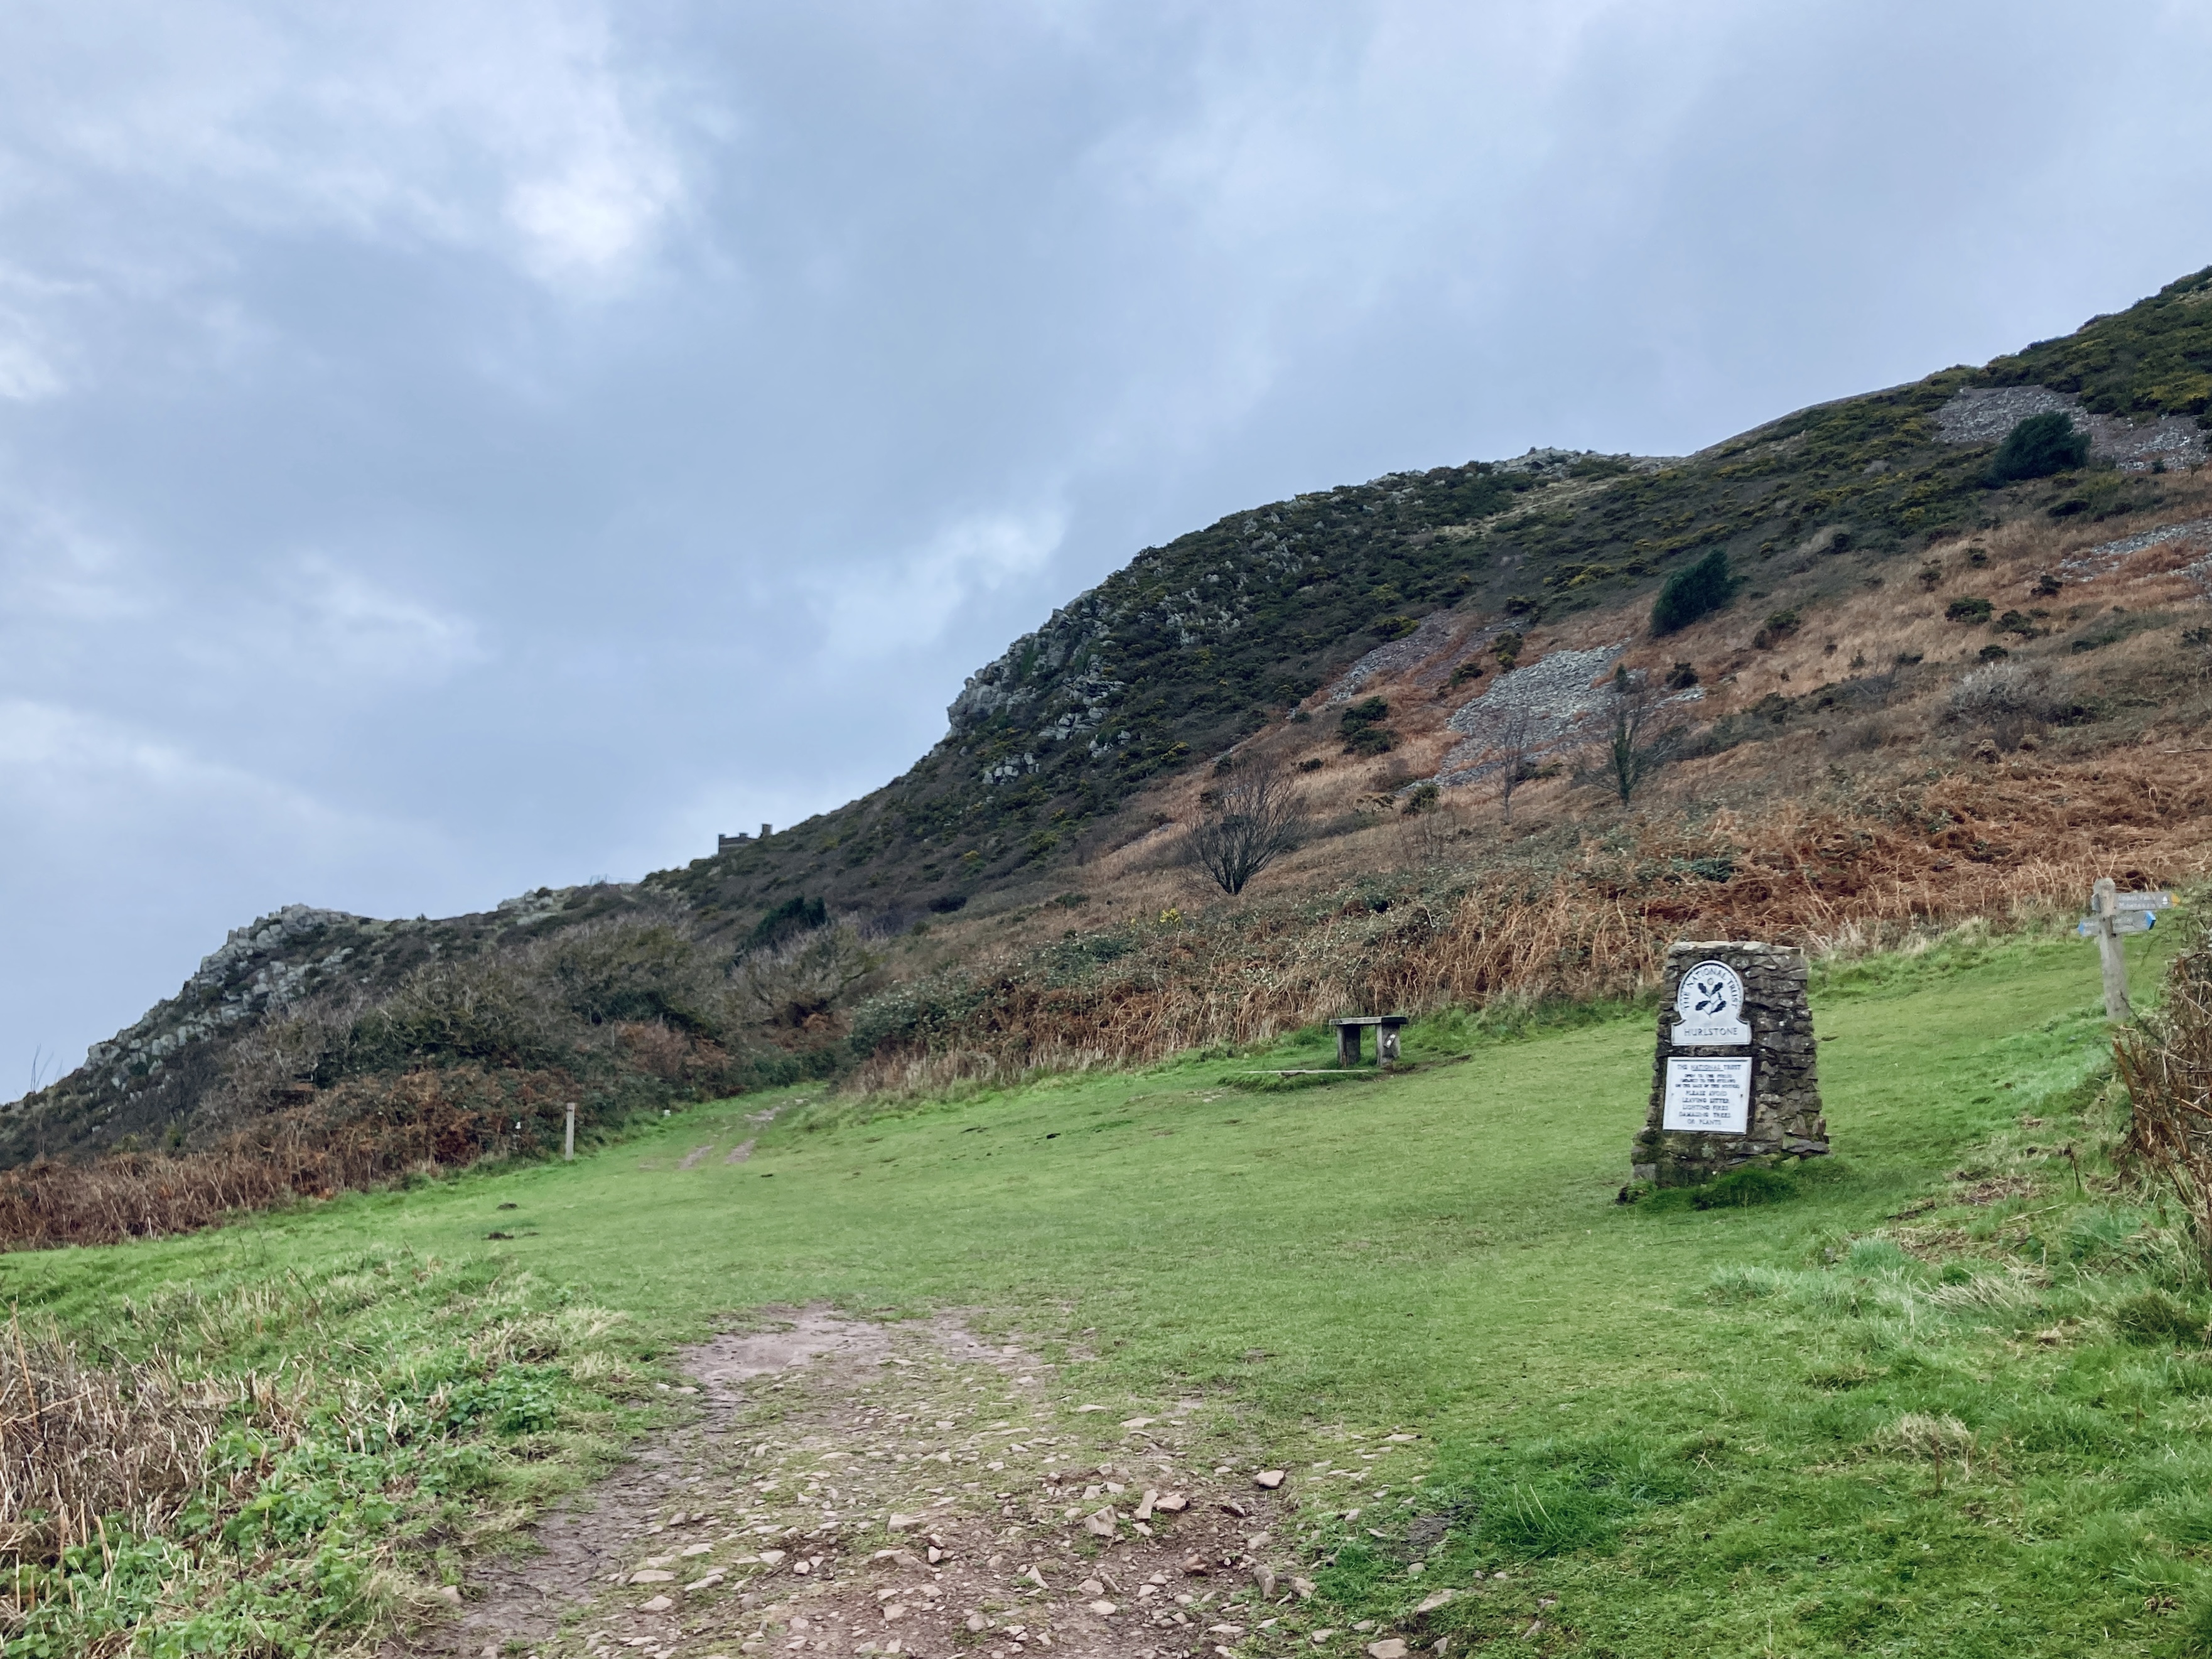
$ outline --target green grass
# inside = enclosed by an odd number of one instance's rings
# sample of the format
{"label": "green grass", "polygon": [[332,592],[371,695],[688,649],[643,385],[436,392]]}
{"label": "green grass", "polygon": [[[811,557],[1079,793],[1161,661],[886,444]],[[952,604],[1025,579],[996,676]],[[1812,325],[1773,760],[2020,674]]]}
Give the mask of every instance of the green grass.
{"label": "green grass", "polygon": [[[1328,1562],[1305,1624],[1401,1620],[1422,1594],[1503,1567],[1510,1576],[1430,1617],[1428,1630],[1491,1637],[1545,1620],[1532,1646],[1624,1654],[2184,1652],[2204,1620],[2197,1552],[2212,1540],[2212,1360],[2173,1336],[2208,1311],[2174,1237],[2106,1177],[2093,1146],[2094,1084],[2106,1054],[2093,950],[2075,939],[1971,939],[1820,974],[1814,1000],[1835,1159],[1800,1171],[1785,1201],[1717,1207],[1614,1202],[1650,1082],[1650,1011],[1601,1010],[1498,1029],[1455,1015],[1409,1027],[1406,1074],[1325,1088],[1251,1091],[1235,1074],[1257,1065],[1322,1064],[1323,1036],[1310,1032],[1260,1057],[1218,1055],[901,1107],[817,1103],[762,1132],[750,1163],[723,1162],[754,1110],[808,1091],[696,1109],[575,1165],[508,1169],[266,1218],[185,1241],[0,1260],[9,1296],[130,1352],[185,1327],[133,1313],[185,1286],[197,1305],[273,1295],[288,1312],[185,1335],[204,1364],[237,1367],[314,1352],[331,1375],[438,1365],[483,1383],[486,1333],[598,1308],[568,1338],[499,1351],[538,1368],[565,1428],[467,1429],[483,1449],[469,1490],[417,1504],[413,1559],[450,1574],[471,1514],[532,1500],[590,1465],[670,1347],[761,1305],[825,1301],[883,1318],[957,1306],[1063,1362],[1066,1401],[1146,1407],[1203,1394],[1221,1455],[1304,1468],[1352,1431],[1419,1431],[1386,1496],[1293,1480],[1309,1559]],[[1419,1577],[1402,1530],[1424,1513],[1452,1523]],[[2033,1183],[1990,1205],[1954,1201],[1984,1176]],[[381,1262],[388,1297],[361,1288]]]}

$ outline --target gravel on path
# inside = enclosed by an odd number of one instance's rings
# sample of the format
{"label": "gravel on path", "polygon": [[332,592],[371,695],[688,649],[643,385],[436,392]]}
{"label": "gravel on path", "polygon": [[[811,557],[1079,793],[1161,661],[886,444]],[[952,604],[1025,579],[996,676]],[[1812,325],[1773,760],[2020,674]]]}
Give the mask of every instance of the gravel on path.
{"label": "gravel on path", "polygon": [[724,1335],[682,1356],[700,1408],[592,1491],[560,1505],[533,1529],[534,1553],[477,1565],[458,1616],[412,1652],[530,1655],[538,1659],[730,1659],[757,1652],[1149,1659],[1211,1654],[1255,1631],[1303,1641],[1298,1607],[1312,1589],[1274,1539],[1294,1500],[1259,1477],[1192,1462],[1194,1401],[1120,1422],[1101,1407],[1054,1405],[1053,1368],[1017,1348],[983,1341],[956,1317],[879,1325],[817,1307],[782,1311],[772,1329]]}

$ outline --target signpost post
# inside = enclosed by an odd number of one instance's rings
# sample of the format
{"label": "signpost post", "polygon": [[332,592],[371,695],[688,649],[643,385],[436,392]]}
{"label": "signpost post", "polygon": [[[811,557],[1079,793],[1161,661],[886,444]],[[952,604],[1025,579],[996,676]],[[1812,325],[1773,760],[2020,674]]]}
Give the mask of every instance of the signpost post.
{"label": "signpost post", "polygon": [[2098,939],[2106,1017],[2115,1022],[2126,1019],[2131,1013],[2127,993],[2126,966],[2121,939],[2125,935],[2150,932],[2155,926],[2156,912],[2172,908],[2174,902],[2171,892],[2158,890],[2120,894],[2112,878],[2104,878],[2094,883],[2090,901],[2090,915],[2077,921],[2076,934]]}

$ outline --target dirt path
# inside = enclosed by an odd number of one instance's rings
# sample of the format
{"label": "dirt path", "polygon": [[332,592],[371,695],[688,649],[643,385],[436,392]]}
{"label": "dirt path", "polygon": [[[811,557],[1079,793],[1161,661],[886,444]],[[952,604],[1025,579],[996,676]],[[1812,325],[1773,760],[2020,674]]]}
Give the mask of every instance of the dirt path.
{"label": "dirt path", "polygon": [[1188,1466],[1191,1401],[1154,1420],[1050,1400],[1051,1370],[1018,1350],[981,1342],[956,1318],[883,1326],[809,1309],[786,1311],[763,1332],[724,1336],[683,1356],[702,1407],[695,1420],[656,1439],[612,1478],[548,1516],[535,1531],[538,1553],[483,1566],[469,1584],[459,1619],[440,1633],[440,1650],[460,1655],[617,1656],[684,1659],[769,1652],[1139,1659],[1231,1651],[1250,1632],[1273,1632],[1282,1647],[1307,1637],[1278,1626],[1304,1589],[1270,1531],[1283,1496],[1246,1471]]}

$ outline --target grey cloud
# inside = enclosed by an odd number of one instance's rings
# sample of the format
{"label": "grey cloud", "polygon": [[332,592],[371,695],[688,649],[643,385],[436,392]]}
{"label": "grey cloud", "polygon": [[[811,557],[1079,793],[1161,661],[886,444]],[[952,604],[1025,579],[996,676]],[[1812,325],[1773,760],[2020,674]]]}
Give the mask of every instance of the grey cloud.
{"label": "grey cloud", "polygon": [[70,1054],[131,1020],[238,922],[293,901],[393,915],[478,907],[538,883],[636,873],[708,850],[714,831],[799,817],[882,782],[935,741],[963,678],[1142,545],[1295,489],[1549,443],[1676,453],[1793,407],[2054,334],[2212,258],[2202,216],[2212,120],[2197,85],[2212,25],[2179,6],[1601,3],[712,7],[695,1],[308,8],[204,3],[15,6],[0,82],[0,821],[10,945],[0,1018],[0,1092],[21,1085],[34,1044]]}

